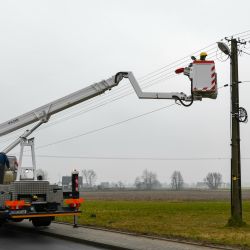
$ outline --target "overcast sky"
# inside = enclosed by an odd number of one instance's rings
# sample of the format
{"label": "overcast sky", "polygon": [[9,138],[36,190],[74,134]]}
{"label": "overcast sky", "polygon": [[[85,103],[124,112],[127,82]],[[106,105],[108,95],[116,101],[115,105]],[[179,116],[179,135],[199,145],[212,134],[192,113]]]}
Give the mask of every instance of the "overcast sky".
{"label": "overcast sky", "polygon": [[[229,83],[229,61],[217,51],[215,42],[226,36],[250,30],[249,1],[212,0],[208,1],[194,0],[187,1],[133,0],[121,1],[117,0],[65,1],[61,0],[39,1],[1,1],[0,2],[0,63],[1,107],[0,123],[75,91],[113,75],[119,71],[131,70],[142,85],[155,84],[146,90],[157,91],[178,91],[189,92],[189,80],[184,76],[171,77],[175,67],[188,64],[188,61],[169,66],[160,71],[154,73],[152,78],[141,78],[148,74],[207,46],[212,45],[206,48],[216,63],[219,86]],[[222,172],[224,182],[230,181],[230,97],[229,88],[220,88],[217,100],[205,99],[201,102],[196,102],[189,108],[175,105],[103,130],[60,143],[45,147],[41,146],[120,122],[174,103],[170,100],[139,100],[134,93],[114,101],[110,101],[132,90],[127,81],[123,81],[120,86],[105,94],[52,117],[50,122],[34,134],[36,139],[37,166],[48,171],[51,182],[57,181],[63,175],[70,174],[73,169],[94,169],[98,176],[98,182],[107,181],[122,181],[130,184],[145,168],[157,173],[160,182],[170,182],[170,177],[174,170],[180,170],[186,183],[190,183],[202,180],[209,171]],[[242,157],[250,157],[250,129],[248,124],[241,124],[241,141]],[[249,64],[250,56],[243,53],[239,58],[239,68],[240,80],[250,80]],[[240,105],[250,112],[250,83],[240,84]],[[242,161],[242,182],[250,182],[250,159]],[[24,129],[0,138],[0,144],[2,149],[22,133]],[[150,160],[95,159],[96,157],[119,158],[155,158]],[[41,157],[40,156],[87,156],[90,159]],[[250,41],[250,31],[238,35]],[[198,160],[198,158],[229,158],[221,160]],[[10,153],[19,155],[19,146]],[[175,160],[155,160],[160,158],[174,158]],[[250,54],[250,45],[244,50]],[[193,160],[177,160],[181,158],[192,158]],[[30,164],[28,157],[24,164]]]}

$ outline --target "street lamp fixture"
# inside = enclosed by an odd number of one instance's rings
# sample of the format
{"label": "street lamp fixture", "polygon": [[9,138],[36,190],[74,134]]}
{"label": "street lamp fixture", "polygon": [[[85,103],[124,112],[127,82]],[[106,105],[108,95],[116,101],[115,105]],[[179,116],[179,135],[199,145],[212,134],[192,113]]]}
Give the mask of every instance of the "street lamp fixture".
{"label": "street lamp fixture", "polygon": [[220,50],[225,54],[230,56],[230,49],[229,48],[225,43],[221,42],[217,42],[217,44]]}

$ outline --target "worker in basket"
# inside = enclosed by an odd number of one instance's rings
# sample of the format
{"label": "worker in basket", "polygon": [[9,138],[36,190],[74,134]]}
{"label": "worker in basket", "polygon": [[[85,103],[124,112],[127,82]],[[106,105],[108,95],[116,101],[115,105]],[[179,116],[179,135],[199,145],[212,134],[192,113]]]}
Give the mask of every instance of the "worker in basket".
{"label": "worker in basket", "polygon": [[4,180],[5,170],[6,166],[9,170],[10,165],[9,167],[9,162],[8,158],[5,153],[2,153],[1,151],[0,156],[0,184],[3,184]]}
{"label": "worker in basket", "polygon": [[200,55],[200,59],[201,61],[205,61],[207,56],[207,53],[205,52],[201,52]]}
{"label": "worker in basket", "polygon": [[[194,61],[195,62],[197,60],[196,57],[192,56],[191,58],[193,61],[193,62],[191,62],[188,66],[189,67],[185,67],[184,69],[184,67],[176,69],[175,72],[176,74],[185,73],[183,74],[189,76],[190,74],[190,69],[192,68],[193,64]],[[199,61],[205,61],[207,56],[207,53],[205,52],[201,52],[199,56],[200,56]]]}

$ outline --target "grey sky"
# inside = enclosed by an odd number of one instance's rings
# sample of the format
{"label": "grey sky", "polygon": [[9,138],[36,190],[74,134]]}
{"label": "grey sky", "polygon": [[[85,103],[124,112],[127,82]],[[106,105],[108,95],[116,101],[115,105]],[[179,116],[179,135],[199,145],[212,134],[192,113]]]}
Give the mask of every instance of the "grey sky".
{"label": "grey sky", "polygon": [[[250,6],[249,1],[203,1],[199,0],[183,1],[120,1],[116,0],[68,1],[27,1],[0,1],[0,51],[1,123],[11,118],[110,76],[121,70],[131,70],[138,78],[209,45],[226,36],[248,30],[250,26],[249,10]],[[229,100],[229,88],[221,88],[217,100],[206,100],[199,102],[188,108],[176,105],[144,117],[95,133],[74,140],[37,150],[37,155],[56,155],[100,157],[139,157],[172,158],[230,157]],[[98,181],[119,181],[132,182],[146,168],[156,172],[161,182],[168,182],[173,171],[180,170],[186,182],[201,181],[209,171],[218,171],[222,173],[225,181],[229,181],[230,167],[229,160],[195,161],[94,160],[78,159],[54,159],[37,157],[38,167],[47,170],[52,181],[74,169],[92,168],[98,173]],[[134,94],[76,117],[39,131],[35,134],[37,147],[65,138],[90,131],[173,103],[174,101],[140,100]],[[84,110],[106,100],[119,96],[127,82],[123,82],[119,87],[102,96],[59,114],[50,120],[51,124],[67,115]],[[148,89],[152,90],[189,92],[189,80],[182,75],[161,82]],[[250,141],[249,124],[243,124],[241,127],[242,157],[250,157]],[[223,62],[216,60],[219,87],[229,82],[229,61]],[[240,70],[240,80],[250,80],[249,65],[250,57],[246,55],[239,58]],[[249,90],[250,84],[241,84],[240,89],[241,105],[250,112]],[[242,160],[242,174],[243,182],[249,182],[250,174],[248,167],[250,160]],[[4,141],[21,134],[23,130],[0,138],[1,148],[12,141]],[[18,153],[18,148],[11,153]]]}

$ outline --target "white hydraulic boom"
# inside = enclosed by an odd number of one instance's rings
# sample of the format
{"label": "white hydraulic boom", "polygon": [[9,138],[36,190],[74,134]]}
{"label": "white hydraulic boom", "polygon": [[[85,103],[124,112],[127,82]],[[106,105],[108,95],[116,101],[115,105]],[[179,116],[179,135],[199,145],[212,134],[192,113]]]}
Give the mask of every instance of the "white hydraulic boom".
{"label": "white hydraulic boom", "polygon": [[188,101],[192,101],[192,97],[187,95],[183,93],[175,93],[177,92],[167,93],[143,92],[140,87],[132,72],[119,72],[114,76],[108,79],[94,84],[61,98],[40,107],[10,120],[1,124],[0,125],[0,137],[7,134],[38,121],[38,123],[31,129],[26,131],[23,135],[1,152],[7,153],[20,143],[23,139],[27,138],[30,134],[42,124],[47,122],[52,115],[85,101],[103,93],[108,90],[118,85],[123,78],[127,78],[130,82],[139,98],[148,99],[170,99]]}

